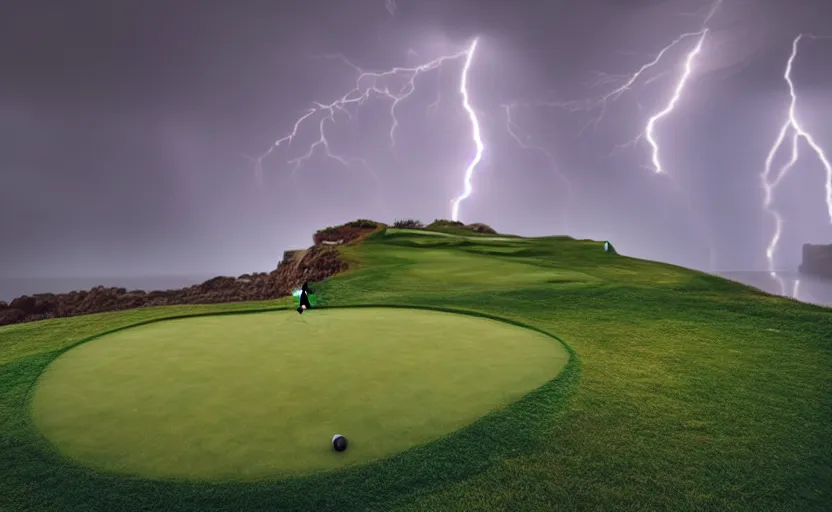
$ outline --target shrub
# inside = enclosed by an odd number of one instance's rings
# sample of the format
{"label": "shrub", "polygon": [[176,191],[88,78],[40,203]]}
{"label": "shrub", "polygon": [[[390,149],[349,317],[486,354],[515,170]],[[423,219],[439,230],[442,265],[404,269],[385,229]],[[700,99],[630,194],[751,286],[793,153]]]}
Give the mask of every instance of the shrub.
{"label": "shrub", "polygon": [[478,233],[498,234],[495,230],[486,224],[482,223],[473,223],[466,226],[466,228]]}
{"label": "shrub", "polygon": [[436,226],[449,226],[462,227],[465,225],[462,222],[445,219],[435,219],[431,225]]}
{"label": "shrub", "polygon": [[378,226],[377,222],[367,219],[357,219],[359,220],[352,221],[345,224],[345,226],[354,228],[369,229],[374,229]]}
{"label": "shrub", "polygon": [[338,226],[332,226],[316,231],[313,236],[313,241],[315,245],[319,245],[324,241],[348,243],[365,234],[367,231],[377,229],[378,223],[374,221],[364,219],[360,219]]}
{"label": "shrub", "polygon": [[393,225],[394,228],[413,229],[419,229],[425,226],[419,221],[415,219],[403,219],[401,220],[396,220]]}

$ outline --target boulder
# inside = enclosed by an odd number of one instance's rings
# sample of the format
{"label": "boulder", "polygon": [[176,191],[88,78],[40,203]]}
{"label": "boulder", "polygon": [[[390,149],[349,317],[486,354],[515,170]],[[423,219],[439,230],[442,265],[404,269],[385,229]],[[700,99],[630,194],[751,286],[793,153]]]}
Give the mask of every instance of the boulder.
{"label": "boulder", "polygon": [[77,291],[61,294],[44,294],[18,297],[9,304],[0,303],[0,325],[32,321],[48,318],[73,316],[142,307],[182,304],[201,304],[240,301],[269,300],[287,296],[304,281],[319,282],[346,269],[347,265],[340,256],[339,249],[320,243],[326,241],[341,243],[350,243],[376,230],[377,224],[370,221],[358,221],[340,227],[320,237],[316,232],[316,245],[306,250],[287,251],[275,270],[268,273],[262,272],[242,275],[238,278],[219,276],[196,285],[174,290],[157,290],[148,292],[121,288],[98,286],[86,291]]}
{"label": "boulder", "polygon": [[34,314],[37,301],[35,297],[31,296],[23,296],[13,299],[9,305],[9,308],[19,310],[28,315]]}

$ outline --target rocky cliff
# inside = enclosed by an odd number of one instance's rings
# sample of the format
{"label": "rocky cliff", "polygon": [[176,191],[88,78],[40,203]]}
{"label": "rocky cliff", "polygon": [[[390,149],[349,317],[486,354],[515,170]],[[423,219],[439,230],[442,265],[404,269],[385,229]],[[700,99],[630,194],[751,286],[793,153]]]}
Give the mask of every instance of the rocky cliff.
{"label": "rocky cliff", "polygon": [[127,290],[123,288],[107,288],[100,286],[89,290],[58,294],[42,294],[19,297],[8,303],[0,301],[0,325],[19,323],[58,317],[64,317],[143,307],[182,304],[198,304],[277,299],[288,295],[305,281],[316,282],[346,270],[348,264],[341,258],[337,247],[322,244],[327,239],[345,240],[345,243],[356,242],[379,227],[375,224],[365,224],[359,227],[349,225],[329,228],[325,236],[314,236],[315,245],[306,250],[286,251],[275,270],[267,273],[244,274],[238,277],[216,277],[200,284],[181,289],[158,291]]}
{"label": "rocky cliff", "polygon": [[802,262],[799,268],[800,273],[832,278],[832,245],[820,245],[804,244],[803,249]]}

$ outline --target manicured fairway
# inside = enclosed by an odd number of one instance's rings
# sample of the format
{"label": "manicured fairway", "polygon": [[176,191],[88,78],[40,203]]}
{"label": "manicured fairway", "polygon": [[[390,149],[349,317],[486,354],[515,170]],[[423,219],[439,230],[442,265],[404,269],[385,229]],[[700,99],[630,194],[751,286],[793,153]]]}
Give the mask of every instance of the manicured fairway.
{"label": "manicured fairway", "polygon": [[[451,433],[553,379],[569,359],[565,348],[555,340],[537,332],[488,319],[416,309],[350,308],[312,311],[301,316],[292,311],[173,320],[146,325],[111,334],[71,349],[49,366],[38,381],[31,402],[34,423],[62,454],[96,469],[156,477],[195,479],[259,479],[325,470],[381,458]],[[346,453],[335,454],[328,443],[335,432],[348,436],[351,443]]]}
{"label": "manicured fairway", "polygon": [[[828,512],[832,503],[832,310],[769,295],[706,273],[604,252],[603,242],[565,237],[515,238],[497,242],[417,233],[380,232],[336,249],[350,262],[348,271],[312,286],[326,306],[400,305],[466,311],[518,323],[562,338],[570,359],[557,376],[509,405],[464,425],[494,405],[521,394],[555,373],[563,352],[550,340],[492,321],[400,309],[395,311],[355,308],[312,311],[302,317],[292,310],[263,314],[265,308],[293,308],[293,300],[152,307],[0,327],[0,511],[274,512],[622,511]],[[335,460],[356,465],[294,478],[274,478],[291,467],[276,467],[277,454],[288,453],[290,435],[314,446],[306,463]],[[42,438],[47,419],[60,413],[75,423],[63,432],[67,438],[96,457],[102,472],[63,456]],[[127,476],[143,463],[157,472],[206,468],[205,478],[256,479],[258,470],[264,481],[195,481]],[[53,391],[87,405],[73,418],[71,408],[53,395],[49,415],[38,413],[48,398],[43,385],[74,358],[79,366]],[[366,464],[360,463],[368,451],[406,449],[417,442],[415,434],[454,430],[450,435]],[[158,322],[76,345],[95,334],[182,315],[250,311],[250,314]],[[469,322],[473,330],[489,324],[507,336],[463,335],[438,320]],[[335,430],[351,438],[347,459],[333,459],[327,443]],[[317,433],[279,422],[291,412],[328,425]],[[134,421],[126,421],[139,398],[155,405]],[[454,426],[419,423],[438,410]],[[165,411],[178,416],[172,430],[151,414]],[[428,339],[421,318],[437,318],[436,336]],[[100,369],[81,372],[84,349]],[[314,408],[296,396],[322,393]],[[244,459],[249,474],[232,465]],[[293,408],[277,414],[280,401]],[[119,413],[112,418],[100,401]],[[337,414],[328,408],[341,407],[350,414]],[[96,374],[111,380],[95,385]],[[379,411],[406,411],[410,416]]]}
{"label": "manicured fairway", "polygon": [[389,228],[385,231],[387,235],[405,234],[410,235],[437,236],[443,237],[460,238],[468,239],[478,241],[512,241],[514,242],[521,241],[524,239],[496,236],[487,236],[483,235],[471,236],[466,236],[436,231],[421,229],[395,228]]}

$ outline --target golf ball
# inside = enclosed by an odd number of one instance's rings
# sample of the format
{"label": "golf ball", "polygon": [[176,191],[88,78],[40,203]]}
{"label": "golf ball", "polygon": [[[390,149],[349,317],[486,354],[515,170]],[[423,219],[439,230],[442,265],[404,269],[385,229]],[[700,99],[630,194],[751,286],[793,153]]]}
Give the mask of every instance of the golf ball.
{"label": "golf ball", "polygon": [[337,434],[332,437],[332,444],[334,451],[341,452],[347,449],[347,439],[343,435]]}

